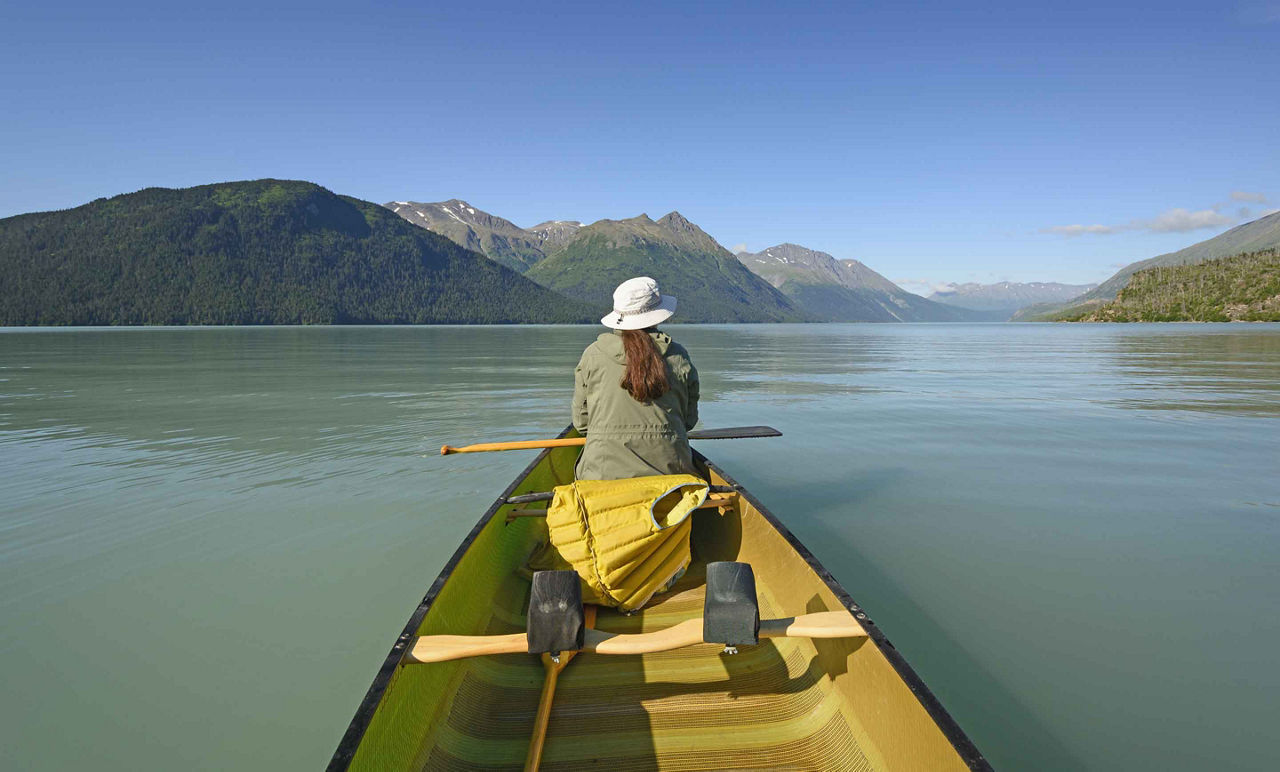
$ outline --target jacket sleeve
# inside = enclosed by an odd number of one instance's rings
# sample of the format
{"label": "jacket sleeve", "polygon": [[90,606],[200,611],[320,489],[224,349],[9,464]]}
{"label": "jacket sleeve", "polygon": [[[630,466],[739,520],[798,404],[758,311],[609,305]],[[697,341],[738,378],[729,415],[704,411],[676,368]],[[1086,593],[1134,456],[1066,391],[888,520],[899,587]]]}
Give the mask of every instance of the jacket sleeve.
{"label": "jacket sleeve", "polygon": [[684,415],[686,430],[692,430],[699,420],[698,411],[698,405],[700,393],[699,375],[691,360],[688,360],[689,364],[686,386],[686,403]]}
{"label": "jacket sleeve", "polygon": [[581,435],[586,435],[589,421],[587,398],[588,389],[586,381],[587,371],[586,355],[585,353],[575,369],[575,379],[572,409],[572,419],[574,427]]}

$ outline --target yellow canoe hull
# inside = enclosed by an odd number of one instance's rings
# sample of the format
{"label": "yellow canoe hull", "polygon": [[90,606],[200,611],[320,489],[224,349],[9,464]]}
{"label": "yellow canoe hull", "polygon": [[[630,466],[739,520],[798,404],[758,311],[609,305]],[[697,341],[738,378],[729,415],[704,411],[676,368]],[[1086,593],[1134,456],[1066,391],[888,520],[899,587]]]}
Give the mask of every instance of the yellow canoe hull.
{"label": "yellow canoe hull", "polygon": [[[632,617],[600,608],[596,628],[623,633],[655,631],[702,615],[704,564],[717,559],[750,562],[755,574],[762,618],[847,609],[860,620],[870,636],[856,639],[771,639],[727,657],[713,644],[647,655],[578,656],[559,676],[541,769],[668,770],[779,769],[816,770],[988,770],[990,766],[893,647],[817,560],[751,495],[743,490],[730,511],[698,510],[693,526],[694,565],[672,590]],[[546,536],[545,521],[532,516],[507,521],[507,498],[571,481],[579,447],[546,450],[486,513],[435,582],[393,648],[331,761],[330,770],[522,769],[532,731],[544,674],[538,656],[508,654],[429,664],[404,664],[401,660],[414,636],[442,634],[498,635],[524,631],[529,585],[520,570],[529,554]],[[709,477],[715,485],[736,485],[727,475],[708,463]]]}

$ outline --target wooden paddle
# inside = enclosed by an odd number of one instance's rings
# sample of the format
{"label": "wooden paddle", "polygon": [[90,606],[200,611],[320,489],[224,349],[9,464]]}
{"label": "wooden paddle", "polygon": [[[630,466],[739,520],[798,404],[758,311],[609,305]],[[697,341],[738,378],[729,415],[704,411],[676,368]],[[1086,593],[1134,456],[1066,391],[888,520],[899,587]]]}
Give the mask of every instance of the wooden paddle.
{"label": "wooden paddle", "polygon": [[[576,651],[561,652],[558,663],[547,653],[541,655],[545,671],[544,681],[532,736],[525,763],[525,772],[538,772],[549,724],[550,715],[559,674],[576,655]],[[597,609],[595,605],[588,604],[583,607],[585,628],[589,630],[594,626]]]}
{"label": "wooden paddle", "polygon": [[[646,654],[676,649],[703,643],[703,620],[698,618],[684,621],[663,630],[648,633],[630,634],[612,633],[591,629],[585,631],[583,652],[618,655]],[[439,662],[492,654],[522,653],[529,651],[525,632],[492,636],[437,635],[417,637],[403,658],[405,664]],[[867,634],[858,621],[847,611],[827,611],[786,618],[760,620],[759,638],[799,637],[816,638],[838,638],[863,637]]]}
{"label": "wooden paddle", "polygon": [[[580,446],[585,444],[585,437],[473,444],[461,447],[445,445],[441,448],[441,455],[463,453]],[[687,433],[690,440],[754,438],[783,436],[781,432],[769,426],[749,426],[707,430],[697,430]]]}

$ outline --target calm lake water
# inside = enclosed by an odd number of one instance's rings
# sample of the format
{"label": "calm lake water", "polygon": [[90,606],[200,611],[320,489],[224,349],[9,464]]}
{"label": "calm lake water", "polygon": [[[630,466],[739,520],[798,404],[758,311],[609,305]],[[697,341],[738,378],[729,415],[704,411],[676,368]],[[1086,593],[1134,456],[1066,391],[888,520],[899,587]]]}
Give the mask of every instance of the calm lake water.
{"label": "calm lake water", "polygon": [[[871,614],[998,769],[1273,769],[1280,703],[1280,325],[779,325],[672,327],[702,372],[704,427],[770,423],[784,438],[703,443],[699,447],[770,505]],[[488,504],[531,458],[529,453],[434,456],[441,444],[552,436],[567,423],[572,367],[597,330],[585,327],[437,328],[265,328],[0,331],[0,701],[0,752],[6,769],[316,769],[326,763],[391,642],[433,578]]]}

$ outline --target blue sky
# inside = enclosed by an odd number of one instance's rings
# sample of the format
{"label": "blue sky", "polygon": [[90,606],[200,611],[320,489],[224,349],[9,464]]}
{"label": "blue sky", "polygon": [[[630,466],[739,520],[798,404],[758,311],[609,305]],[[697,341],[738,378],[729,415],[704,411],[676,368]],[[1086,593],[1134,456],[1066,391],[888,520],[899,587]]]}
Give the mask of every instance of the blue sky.
{"label": "blue sky", "polygon": [[894,280],[942,281],[1098,281],[1125,263],[1189,245],[1280,205],[1280,0],[1257,3],[811,3],[803,5],[746,3],[342,3],[138,3],[5,4],[0,16],[0,216],[79,205],[91,199],[150,186],[176,187],[265,176],[312,180],[338,192],[376,201],[461,199],[526,226],[548,219],[596,220],[679,210],[727,246],[758,250],[787,240],[865,262]]}

